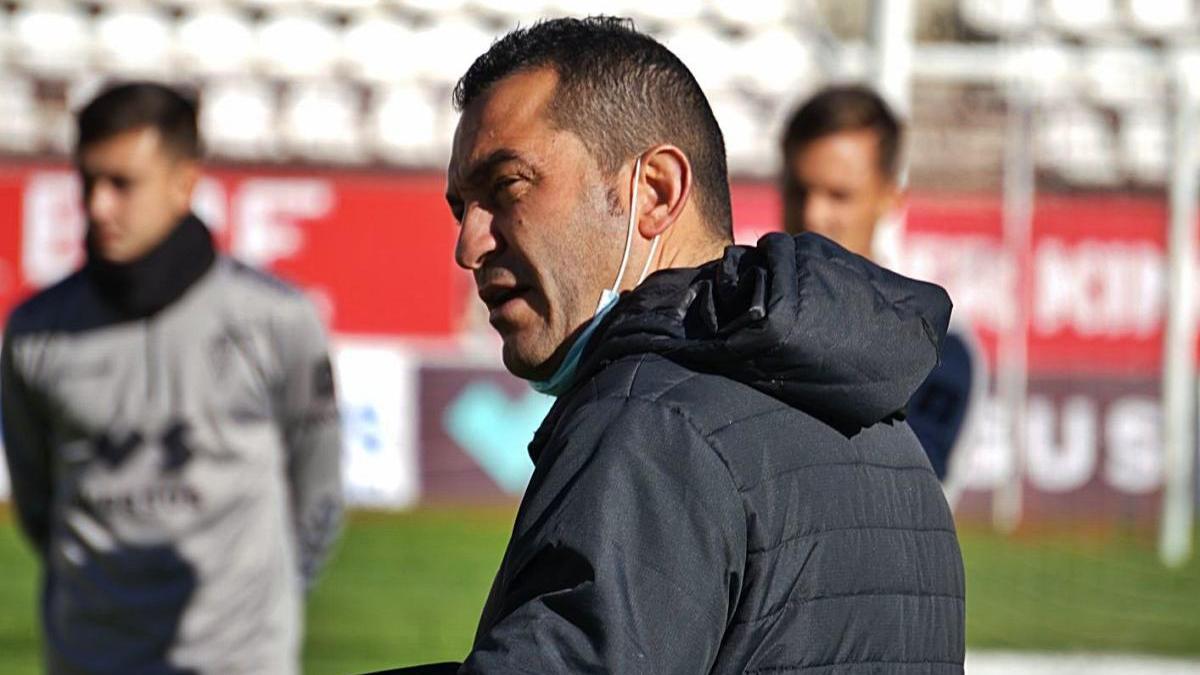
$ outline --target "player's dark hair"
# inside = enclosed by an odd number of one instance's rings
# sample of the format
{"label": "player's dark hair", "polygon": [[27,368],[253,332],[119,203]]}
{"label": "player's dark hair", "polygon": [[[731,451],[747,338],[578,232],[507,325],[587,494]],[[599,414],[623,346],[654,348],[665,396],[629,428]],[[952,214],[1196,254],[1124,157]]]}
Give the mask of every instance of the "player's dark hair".
{"label": "player's dark hair", "polygon": [[180,156],[193,159],[199,158],[202,151],[197,124],[197,107],[194,98],[165,85],[151,82],[130,82],[108,87],[79,111],[77,119],[77,151],[127,131],[149,127],[158,130],[164,147]]}
{"label": "player's dark hair", "polygon": [[799,150],[816,140],[839,132],[866,130],[875,132],[878,142],[878,166],[881,176],[894,180],[898,174],[902,133],[901,124],[883,99],[870,88],[859,85],[843,85],[825,88],[810,99],[794,113],[787,125],[782,144],[784,164]]}
{"label": "player's dark hair", "polygon": [[568,18],[548,20],[507,33],[473,63],[454,88],[453,99],[456,109],[463,110],[495,83],[518,72],[544,67],[554,67],[559,79],[549,108],[554,125],[577,135],[606,174],[616,171],[627,159],[659,143],[670,143],[680,148],[689,159],[696,179],[698,212],[716,234],[728,240],[732,234],[732,219],[723,135],[706,98],[691,72],[673,53],[652,38],[637,31],[630,19],[596,16],[582,19]]}

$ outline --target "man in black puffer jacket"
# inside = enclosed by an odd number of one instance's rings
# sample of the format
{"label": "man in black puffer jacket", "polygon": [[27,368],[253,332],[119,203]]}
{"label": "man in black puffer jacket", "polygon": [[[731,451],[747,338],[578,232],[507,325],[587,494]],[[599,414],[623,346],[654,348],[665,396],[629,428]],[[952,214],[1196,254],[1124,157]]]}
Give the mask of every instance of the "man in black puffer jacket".
{"label": "man in black puffer jacket", "polygon": [[510,370],[559,398],[529,447],[536,467],[462,673],[961,673],[964,650],[964,578],[954,525],[935,475],[903,417],[902,407],[936,362],[951,308],[944,290],[888,272],[816,235],[768,235],[755,247],[730,246],[730,203],[720,131],[692,75],[668,50],[618,19],[554,20],[508,34],[475,62],[455,91],[462,112],[450,164],[447,197],[461,226],[456,257],[474,275]]}

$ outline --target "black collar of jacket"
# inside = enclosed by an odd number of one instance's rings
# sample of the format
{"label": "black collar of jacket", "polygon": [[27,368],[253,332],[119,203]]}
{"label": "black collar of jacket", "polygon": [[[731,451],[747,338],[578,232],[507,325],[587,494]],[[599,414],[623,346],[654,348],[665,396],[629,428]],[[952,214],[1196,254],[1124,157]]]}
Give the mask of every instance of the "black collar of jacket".
{"label": "black collar of jacket", "polygon": [[195,215],[188,213],[163,241],[143,257],[128,263],[114,263],[103,259],[97,252],[89,235],[86,246],[88,259],[84,269],[87,276],[100,295],[124,316],[133,319],[152,316],[179,298],[210,269],[217,257],[209,230]]}
{"label": "black collar of jacket", "polygon": [[[942,288],[890,272],[816,234],[792,237],[781,233],[764,236],[756,246],[728,246],[722,258],[696,268],[667,269],[653,274],[631,292],[625,293],[598,327],[583,356],[574,387],[580,387],[609,364],[628,355],[656,354],[696,372],[716,374],[741,382],[828,423],[847,434],[897,416],[937,362],[939,350],[949,319],[952,304]],[[548,431],[572,394],[565,394],[546,419]]]}

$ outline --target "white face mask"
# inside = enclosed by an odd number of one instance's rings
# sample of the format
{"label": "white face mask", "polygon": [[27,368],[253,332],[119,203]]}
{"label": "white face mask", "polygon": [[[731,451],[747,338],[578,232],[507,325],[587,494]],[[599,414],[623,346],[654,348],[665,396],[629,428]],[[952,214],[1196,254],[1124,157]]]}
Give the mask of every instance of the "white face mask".
{"label": "white face mask", "polygon": [[[531,382],[531,386],[541,393],[557,396],[565,392],[572,383],[583,351],[600,321],[616,303],[619,297],[619,288],[626,271],[637,221],[636,208],[640,178],[641,156],[636,159],[634,166],[626,241],[623,255],[613,286],[602,291],[594,314],[569,350],[556,372],[547,380]],[[643,281],[647,275],[661,235],[654,236],[651,247],[635,287]]]}

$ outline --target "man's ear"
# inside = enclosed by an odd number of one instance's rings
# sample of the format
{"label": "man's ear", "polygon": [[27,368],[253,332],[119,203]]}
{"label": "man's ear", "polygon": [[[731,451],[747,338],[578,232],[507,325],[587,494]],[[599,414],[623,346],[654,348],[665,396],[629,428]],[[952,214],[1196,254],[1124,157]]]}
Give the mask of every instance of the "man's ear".
{"label": "man's ear", "polygon": [[185,209],[190,209],[193,194],[201,176],[201,169],[198,161],[190,158],[180,158],[175,161],[172,178],[172,190],[178,206]]}
{"label": "man's ear", "polygon": [[654,147],[643,154],[639,203],[638,207],[641,211],[638,221],[638,232],[647,240],[664,233],[683,213],[691,194],[694,177],[688,158],[681,149],[673,145],[663,144]]}

